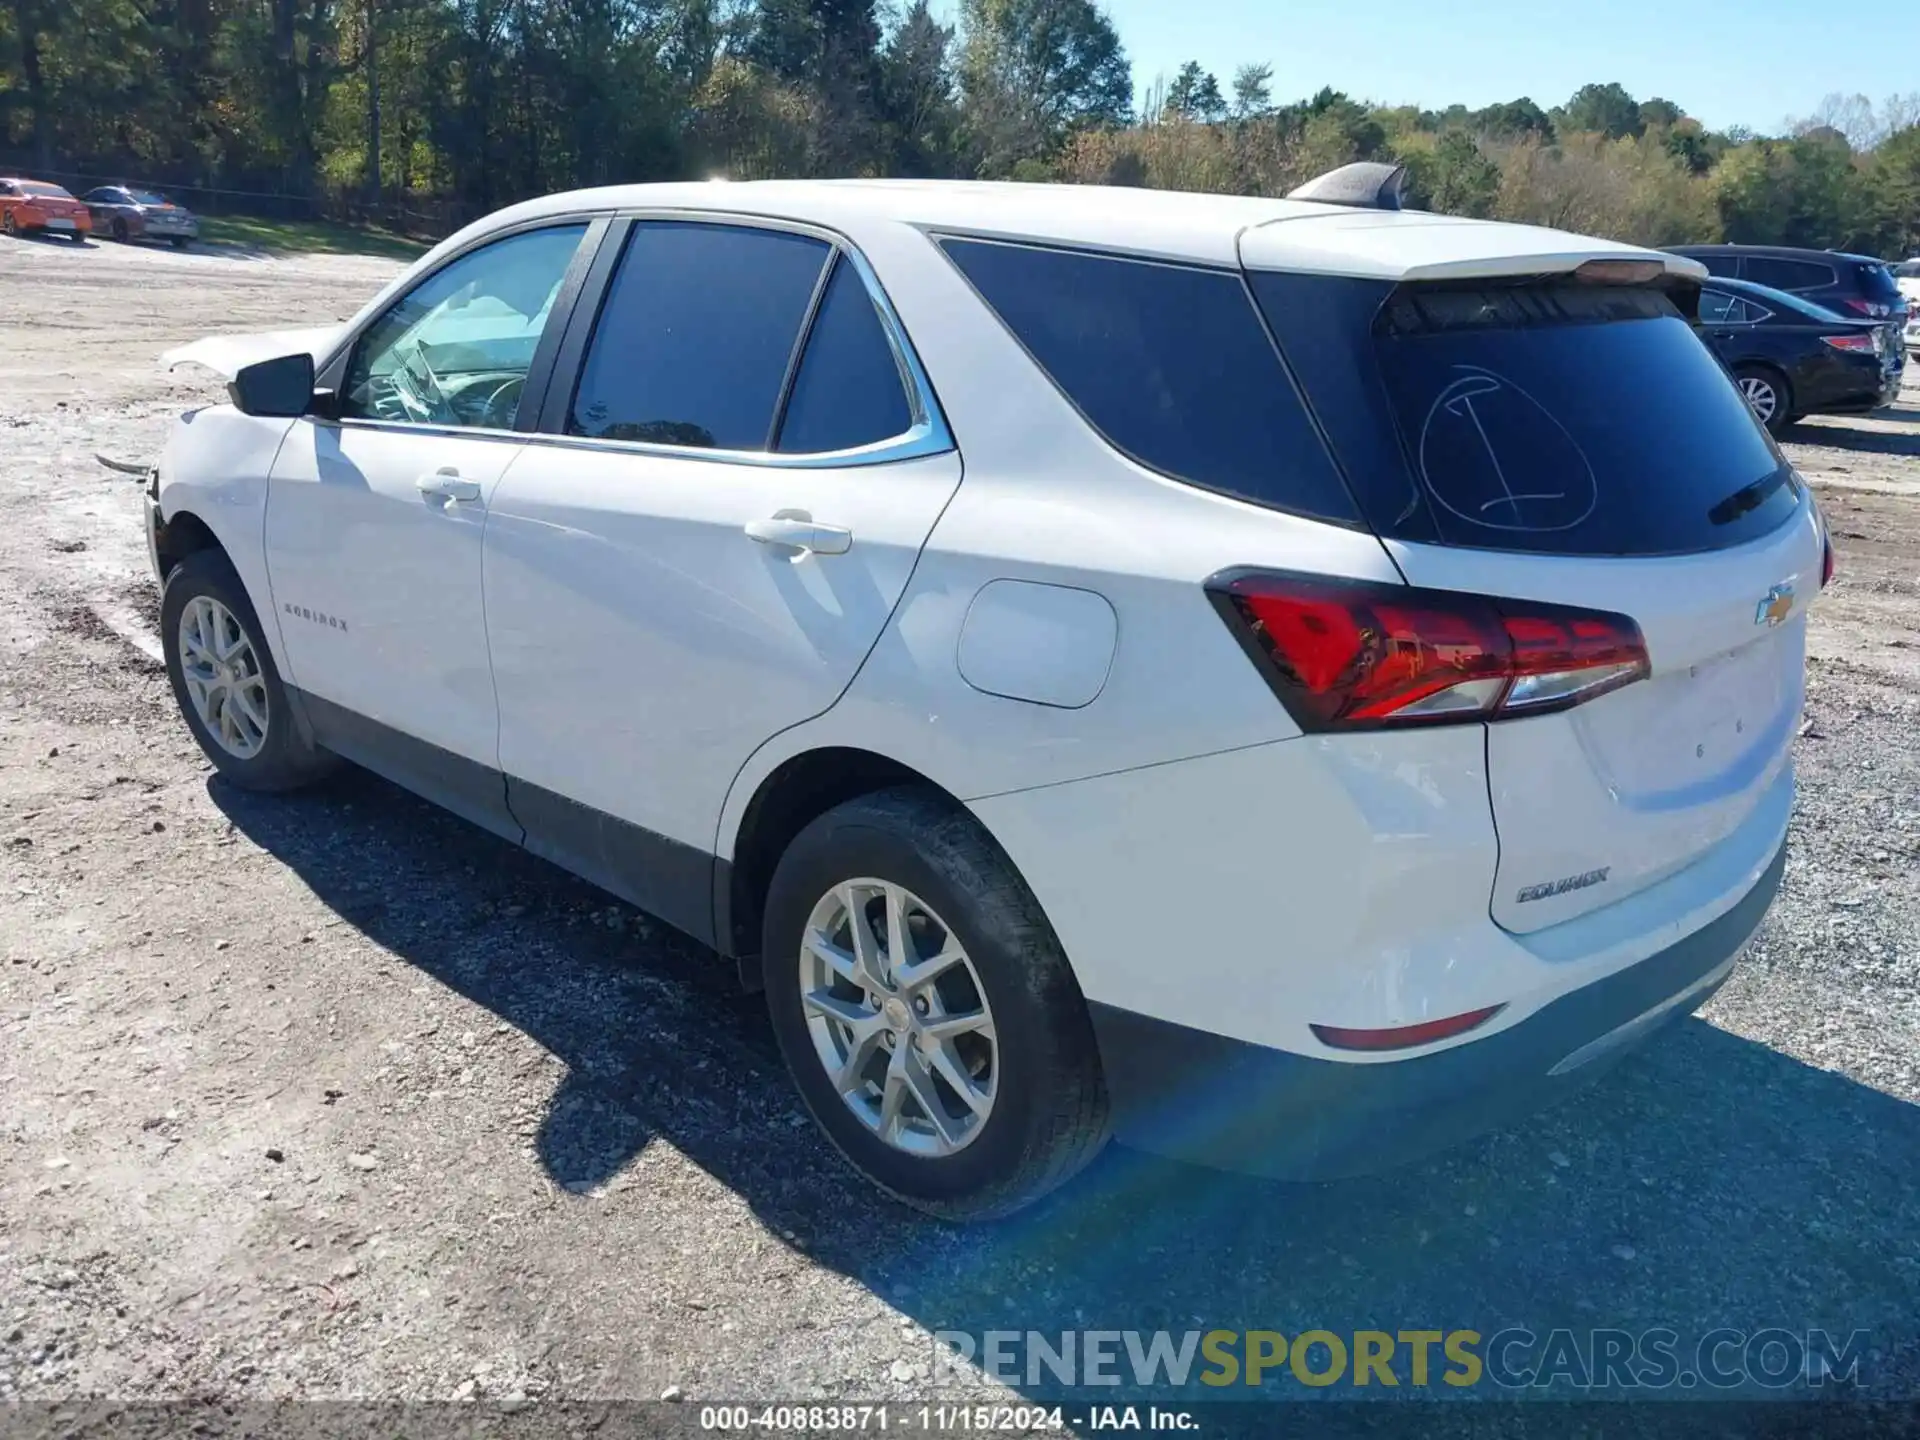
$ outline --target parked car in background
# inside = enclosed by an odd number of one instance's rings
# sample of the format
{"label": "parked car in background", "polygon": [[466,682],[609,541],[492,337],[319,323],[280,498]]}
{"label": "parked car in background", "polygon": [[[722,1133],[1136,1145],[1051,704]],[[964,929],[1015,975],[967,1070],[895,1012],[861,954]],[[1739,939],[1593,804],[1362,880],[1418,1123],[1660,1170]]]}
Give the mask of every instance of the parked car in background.
{"label": "parked car in background", "polygon": [[[699,937],[763,984],[777,1041],[821,1129],[860,1170],[897,1196],[951,1218],[1004,1214],[1060,1183],[1115,1134],[1172,1154],[1308,1179],[1379,1167],[1497,1123],[1570,1087],[1712,994],[1761,920],[1783,873],[1809,609],[1832,566],[1815,498],[1759,428],[1679,306],[1707,276],[1685,258],[1547,230],[1346,204],[1082,186],[861,180],[638,185],[529,200],[445,240],[343,326],[201,340],[169,355],[228,376],[231,400],[178,421],[150,481],[148,519],[168,671],[187,728],[236,787],[287,791],[352,758]],[[1378,166],[1338,172],[1315,189],[1379,195]]]}
{"label": "parked car in background", "polygon": [[198,217],[159,192],[136,187],[104,186],[88,191],[84,199],[96,230],[122,242],[145,238],[169,240],[176,248],[184,248],[199,235]]}
{"label": "parked car in background", "polygon": [[1787,247],[1737,245],[1673,246],[1674,252],[1699,260],[1714,276],[1737,279],[1793,294],[1845,317],[1877,321],[1883,325],[1896,356],[1904,363],[1902,337],[1911,308],[1887,263],[1871,256]]}
{"label": "parked car in background", "polygon": [[1784,291],[1736,280],[1715,278],[1701,290],[1698,330],[1733,375],[1754,414],[1772,433],[1811,413],[1858,413],[1891,402],[1899,391],[1901,342],[1878,321],[1848,317]]}
{"label": "parked car in background", "polygon": [[22,178],[0,178],[0,231],[10,236],[32,233],[54,234],[81,241],[86,239],[92,227],[88,208],[59,185]]}
{"label": "parked car in background", "polygon": [[1892,268],[1897,288],[1906,299],[1908,310],[1905,338],[1905,347],[1910,351],[1920,347],[1920,257],[1914,257]]}

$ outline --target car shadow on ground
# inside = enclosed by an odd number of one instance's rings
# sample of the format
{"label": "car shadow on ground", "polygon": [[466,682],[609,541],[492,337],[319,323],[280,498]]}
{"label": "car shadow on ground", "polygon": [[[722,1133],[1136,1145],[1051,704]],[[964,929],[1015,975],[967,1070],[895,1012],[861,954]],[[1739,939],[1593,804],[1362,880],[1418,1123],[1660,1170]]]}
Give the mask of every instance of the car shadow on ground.
{"label": "car shadow on ground", "polygon": [[67,249],[97,249],[99,242],[89,237],[76,239],[40,231],[25,231],[11,235],[0,234],[0,242],[10,240],[28,244],[43,245]]}
{"label": "car shadow on ground", "polygon": [[1373,1178],[1295,1187],[1175,1165],[1115,1148],[1058,1195],[1006,1223],[961,1231],[929,1221],[880,1197],[846,1169],[806,1121],[783,1070],[758,996],[740,995],[729,964],[657,927],[645,938],[595,889],[357,770],[304,796],[257,796],[211,781],[211,797],[244,834],[292,868],[323,902],[379,945],[525,1032],[568,1066],[537,1141],[541,1164],[567,1190],[584,1195],[662,1138],[741,1196],[786,1243],[868,1287],[930,1330],[1236,1330],[1529,1330],[1668,1327],[1692,1339],[1716,1329],[1867,1332],[1860,1378],[1878,1392],[1920,1399],[1920,1109],[1690,1018],[1559,1109],[1430,1161]]}
{"label": "car shadow on ground", "polygon": [[[1920,431],[1869,429],[1850,424],[1845,417],[1828,417],[1824,424],[1798,421],[1786,428],[1780,438],[1788,442],[1869,453],[1920,457]],[[1895,406],[1873,412],[1869,418],[1877,420],[1920,420],[1920,408]]]}

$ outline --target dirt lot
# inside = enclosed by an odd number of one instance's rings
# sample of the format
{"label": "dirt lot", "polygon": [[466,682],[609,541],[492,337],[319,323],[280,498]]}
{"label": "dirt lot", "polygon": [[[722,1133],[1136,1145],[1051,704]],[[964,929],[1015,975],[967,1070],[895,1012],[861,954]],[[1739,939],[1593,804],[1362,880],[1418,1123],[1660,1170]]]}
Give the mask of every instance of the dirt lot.
{"label": "dirt lot", "polygon": [[211,782],[146,646],[153,607],[133,487],[95,466],[92,454],[150,457],[174,412],[211,394],[201,378],[159,374],[154,354],[196,334],[344,318],[393,270],[390,262],[344,257],[277,258],[0,241],[0,1051],[0,1397],[500,1397],[877,1398],[927,1395],[931,1329],[1530,1327],[1868,1331],[1860,1381],[1873,1394],[1920,1398],[1920,390],[1877,419],[1803,425],[1788,448],[1822,493],[1836,536],[1841,577],[1813,616],[1810,708],[1785,891],[1744,967],[1714,1003],[1569,1107],[1415,1169],[1339,1185],[1282,1188],[1114,1153],[1047,1207],[990,1232],[946,1231],[875,1198],[824,1150],[790,1094],[757,1002],[734,995],[725,969],[595,891],[365,775],[297,799],[258,799]]}

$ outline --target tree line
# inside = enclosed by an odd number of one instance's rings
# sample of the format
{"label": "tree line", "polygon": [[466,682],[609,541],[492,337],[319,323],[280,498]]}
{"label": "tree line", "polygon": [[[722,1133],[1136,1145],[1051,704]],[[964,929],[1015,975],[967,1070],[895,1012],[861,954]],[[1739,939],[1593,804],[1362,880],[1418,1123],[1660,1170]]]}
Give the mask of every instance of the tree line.
{"label": "tree line", "polygon": [[1920,252],[1920,92],[1881,103],[1840,95],[1776,135],[1710,130],[1668,99],[1637,99],[1617,83],[1590,84],[1551,108],[1524,98],[1476,109],[1376,105],[1328,88],[1305,100],[1275,102],[1270,65],[1246,64],[1224,82],[1194,61],[1138,90],[1121,38],[1094,0],[961,0],[951,25],[916,0],[601,0],[0,0],[0,162],[37,171],[189,186],[245,209],[249,198],[289,197],[321,214],[404,213],[445,226],[527,195],[584,185],[697,177],[892,175],[1056,180],[1272,195],[1355,158],[1403,162],[1412,203],[1428,209],[1533,222],[1656,244],[1722,239],[1843,248],[1901,257]]}

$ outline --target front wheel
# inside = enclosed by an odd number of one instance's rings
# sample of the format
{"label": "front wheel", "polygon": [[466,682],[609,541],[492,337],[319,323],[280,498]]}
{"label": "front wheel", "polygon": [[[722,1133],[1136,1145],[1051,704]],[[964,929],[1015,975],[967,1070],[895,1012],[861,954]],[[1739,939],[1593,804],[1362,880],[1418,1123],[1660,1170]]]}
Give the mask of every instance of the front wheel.
{"label": "front wheel", "polygon": [[1770,432],[1777,435],[1791,423],[1791,398],[1784,377],[1770,370],[1756,366],[1742,368],[1736,372],[1736,381],[1743,397],[1754,415]]}
{"label": "front wheel", "polygon": [[1097,1154],[1108,1136],[1108,1103],[1090,1019],[1075,977],[1042,912],[1008,859],[972,819],[932,793],[904,787],[855,799],[816,819],[792,842],[775,871],[765,910],[762,964],[773,1027],[803,1100],[831,1141],[866,1178],[912,1206],[950,1220],[992,1220],[1033,1202],[1072,1176]]}
{"label": "front wheel", "polygon": [[298,727],[256,614],[236,571],[224,553],[210,549],[191,553],[172,569],[166,580],[161,607],[162,642],[169,679],[183,716],[202,750],[225,778],[250,791],[286,791],[309,784],[332,770],[338,761],[312,743]]}
{"label": "front wheel", "polygon": [[176,236],[171,238],[171,243],[174,248],[183,250],[187,248],[190,242],[188,237]]}

